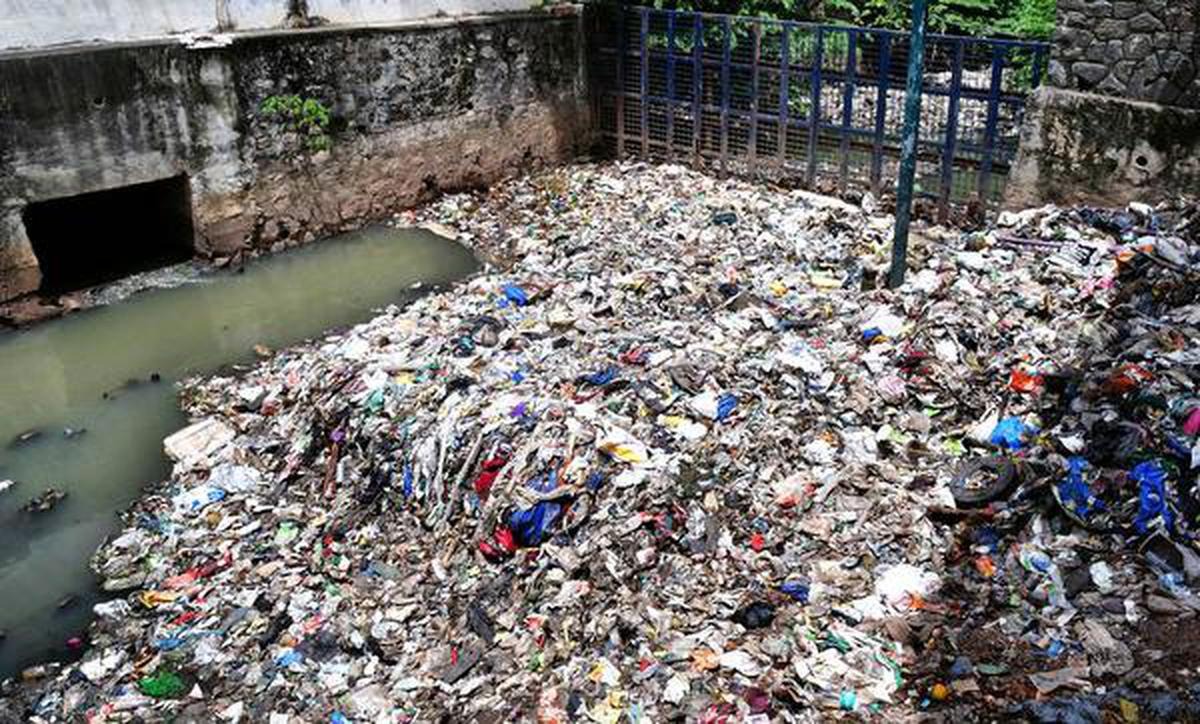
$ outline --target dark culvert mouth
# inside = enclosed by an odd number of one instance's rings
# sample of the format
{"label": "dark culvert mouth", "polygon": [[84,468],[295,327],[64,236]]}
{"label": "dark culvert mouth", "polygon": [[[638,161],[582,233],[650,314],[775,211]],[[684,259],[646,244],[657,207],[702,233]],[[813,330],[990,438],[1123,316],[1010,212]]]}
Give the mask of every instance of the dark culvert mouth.
{"label": "dark culvert mouth", "polygon": [[23,221],[42,273],[41,294],[61,294],[111,282],[131,275],[185,261],[194,254],[194,233],[188,180],[185,175],[167,179],[32,203],[24,210]]}

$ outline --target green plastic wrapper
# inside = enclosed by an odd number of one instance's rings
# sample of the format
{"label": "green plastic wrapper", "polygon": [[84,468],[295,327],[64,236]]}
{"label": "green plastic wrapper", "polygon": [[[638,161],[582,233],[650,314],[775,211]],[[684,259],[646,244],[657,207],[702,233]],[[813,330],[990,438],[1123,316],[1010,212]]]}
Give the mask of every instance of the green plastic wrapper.
{"label": "green plastic wrapper", "polygon": [[186,686],[182,678],[173,672],[160,670],[151,676],[143,678],[139,681],[139,688],[142,693],[153,698],[174,698],[183,694]]}

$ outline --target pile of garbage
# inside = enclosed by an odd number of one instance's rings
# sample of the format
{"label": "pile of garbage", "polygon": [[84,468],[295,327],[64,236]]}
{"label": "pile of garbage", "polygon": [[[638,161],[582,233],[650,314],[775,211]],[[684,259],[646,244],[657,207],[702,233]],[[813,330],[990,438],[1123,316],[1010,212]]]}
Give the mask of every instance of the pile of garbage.
{"label": "pile of garbage", "polygon": [[100,605],[82,661],[42,666],[5,685],[10,715],[42,721],[186,718],[208,721],[805,721],[833,716],[966,717],[978,712],[1078,721],[1195,716],[1200,676],[1188,645],[1199,604],[1199,437],[1200,221],[1188,205],[1110,211],[1042,209],[1004,216],[985,234],[930,228],[913,238],[908,284],[896,291],[881,288],[893,220],[859,204],[703,175],[674,166],[575,165],[502,184],[484,194],[449,196],[398,221],[437,224],[493,263],[479,276],[311,344],[280,351],[242,374],[191,381],[182,394],[194,424],[165,441],[175,473],[128,512],[128,527],[99,551],[93,564],[114,598]]}

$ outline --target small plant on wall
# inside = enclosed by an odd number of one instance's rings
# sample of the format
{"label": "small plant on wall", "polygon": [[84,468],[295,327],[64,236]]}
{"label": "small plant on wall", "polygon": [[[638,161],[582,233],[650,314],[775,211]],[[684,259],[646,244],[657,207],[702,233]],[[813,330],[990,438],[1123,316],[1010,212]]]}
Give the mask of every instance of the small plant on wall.
{"label": "small plant on wall", "polygon": [[295,156],[305,152],[314,153],[328,150],[331,145],[330,127],[331,115],[330,109],[317,99],[292,94],[268,96],[261,104],[260,111],[265,117],[273,118],[291,134],[293,134],[296,140],[293,147],[285,150],[288,155]]}

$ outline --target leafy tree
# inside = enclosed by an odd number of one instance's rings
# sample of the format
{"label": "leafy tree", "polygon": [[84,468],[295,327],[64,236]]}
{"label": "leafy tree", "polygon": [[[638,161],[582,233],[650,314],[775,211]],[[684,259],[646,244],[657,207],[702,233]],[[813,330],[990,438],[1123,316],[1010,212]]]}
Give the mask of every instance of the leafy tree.
{"label": "leafy tree", "polygon": [[995,27],[998,31],[1020,37],[1044,39],[1049,39],[1053,33],[1055,27],[1057,8],[1057,0],[1020,0],[1014,11],[1000,21]]}
{"label": "leafy tree", "polygon": [[[894,0],[749,0],[743,3],[732,0],[653,0],[654,7],[728,14],[765,16],[774,18],[849,24],[892,29],[907,29],[910,24],[911,4]],[[1001,34],[1032,38],[1049,38],[1054,28],[1057,0],[929,0],[928,27],[934,32],[973,35]]]}

